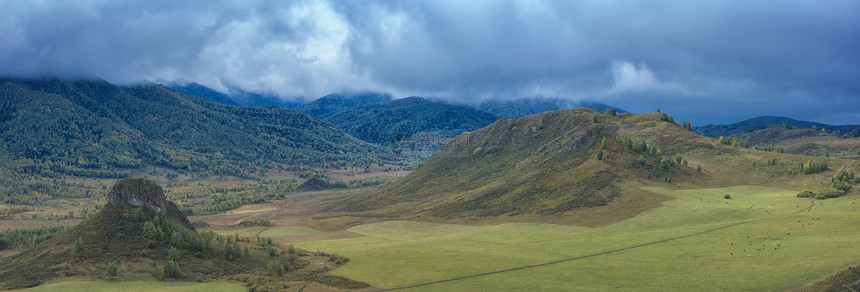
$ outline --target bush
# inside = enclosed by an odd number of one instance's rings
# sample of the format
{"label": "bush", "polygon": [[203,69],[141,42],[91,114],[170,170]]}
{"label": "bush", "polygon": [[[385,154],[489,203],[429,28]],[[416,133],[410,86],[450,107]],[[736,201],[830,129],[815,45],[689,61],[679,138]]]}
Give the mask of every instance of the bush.
{"label": "bush", "polygon": [[811,198],[815,197],[815,193],[809,190],[805,190],[797,194],[797,197],[802,198]]}
{"label": "bush", "polygon": [[158,280],[162,280],[165,279],[165,275],[164,268],[162,265],[156,265],[154,269],[154,275]]}
{"label": "bush", "polygon": [[159,280],[162,280],[166,278],[179,278],[181,275],[181,271],[177,262],[172,260],[167,260],[164,264],[155,266],[154,273],[155,277]]}
{"label": "bush", "polygon": [[180,251],[174,247],[170,247],[170,248],[168,251],[168,259],[174,261],[178,261],[178,260],[180,256]]}
{"label": "bush", "polygon": [[175,261],[169,260],[164,263],[164,273],[166,277],[177,278],[181,276],[181,272],[178,263]]}
{"label": "bush", "polygon": [[108,264],[105,270],[105,273],[108,278],[114,278],[118,276],[118,268],[116,264],[115,263],[112,263]]}
{"label": "bush", "polygon": [[279,263],[276,261],[270,261],[268,264],[268,271],[271,276],[279,276],[277,277],[283,276],[284,272],[283,266]]}

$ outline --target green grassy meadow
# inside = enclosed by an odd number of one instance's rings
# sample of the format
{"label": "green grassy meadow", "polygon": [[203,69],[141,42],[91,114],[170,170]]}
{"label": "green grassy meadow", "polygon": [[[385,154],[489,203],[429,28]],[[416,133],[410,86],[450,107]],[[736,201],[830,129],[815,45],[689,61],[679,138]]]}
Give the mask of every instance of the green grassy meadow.
{"label": "green grassy meadow", "polygon": [[[860,220],[855,196],[816,201],[810,210],[811,200],[795,198],[796,191],[757,186],[738,186],[718,189],[672,190],[661,188],[644,188],[649,191],[675,197],[660,207],[647,211],[633,218],[598,228],[548,224],[511,223],[486,226],[475,226],[408,221],[389,221],[356,226],[348,230],[366,236],[354,238],[291,243],[301,248],[335,253],[349,257],[353,261],[331,273],[383,288],[395,288],[569,259],[563,262],[422,286],[412,289],[437,291],[458,290],[671,290],[786,290],[820,279],[860,261],[860,239],[854,231]],[[723,199],[727,193],[733,199]]]}
{"label": "green grassy meadow", "polygon": [[68,281],[43,285],[31,288],[20,290],[30,292],[47,291],[86,292],[111,291],[170,291],[174,292],[195,291],[219,292],[242,291],[247,290],[241,285],[232,283],[214,282],[205,283],[183,282],[161,281],[118,281],[114,282],[100,281],[88,281]]}

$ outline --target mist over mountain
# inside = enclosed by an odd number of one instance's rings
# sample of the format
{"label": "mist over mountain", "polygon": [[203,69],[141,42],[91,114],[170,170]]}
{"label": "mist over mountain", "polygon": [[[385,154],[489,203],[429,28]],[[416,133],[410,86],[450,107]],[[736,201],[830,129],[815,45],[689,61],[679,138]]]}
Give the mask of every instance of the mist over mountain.
{"label": "mist over mountain", "polygon": [[294,108],[305,103],[303,99],[285,99],[274,96],[263,95],[245,91],[237,88],[230,88],[229,93],[224,93],[210,88],[194,82],[171,82],[164,85],[174,90],[188,94],[204,98],[221,104],[237,106],[265,106],[276,105],[290,108]]}

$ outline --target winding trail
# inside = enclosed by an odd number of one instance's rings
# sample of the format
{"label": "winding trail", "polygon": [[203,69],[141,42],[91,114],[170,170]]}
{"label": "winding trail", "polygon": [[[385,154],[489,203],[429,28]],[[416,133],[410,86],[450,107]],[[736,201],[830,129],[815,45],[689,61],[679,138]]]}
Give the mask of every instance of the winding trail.
{"label": "winding trail", "polygon": [[[268,217],[268,219],[272,219],[276,218],[283,209],[283,207],[279,207],[279,208],[276,213],[271,216]],[[270,224],[270,225],[260,231],[256,234],[256,237],[258,237],[264,232],[274,226]]]}
{"label": "winding trail", "polygon": [[641,244],[615,249],[601,252],[564,259],[538,264],[524,266],[513,268],[482,273],[458,277],[435,281],[400,287],[384,289],[377,291],[387,291],[402,290],[443,283],[497,274],[540,267],[595,257],[633,249],[650,246],[696,236],[713,232],[756,221],[799,214],[813,208],[816,200],[812,199],[809,206],[793,213],[777,216],[763,217],[737,222],[722,226],[684,235]]}

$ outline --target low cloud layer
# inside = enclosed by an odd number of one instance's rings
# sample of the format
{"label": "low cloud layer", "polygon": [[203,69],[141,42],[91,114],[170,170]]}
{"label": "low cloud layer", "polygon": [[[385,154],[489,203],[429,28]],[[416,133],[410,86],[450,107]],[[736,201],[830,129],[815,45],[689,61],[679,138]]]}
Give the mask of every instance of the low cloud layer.
{"label": "low cloud layer", "polygon": [[119,83],[183,80],[195,81],[222,91],[230,87],[288,98],[315,98],[328,93],[347,90],[391,91],[395,96],[420,95],[473,103],[484,99],[541,96],[600,101],[637,112],[659,108],[700,124],[731,121],[764,114],[777,115],[834,123],[860,123],[860,37],[860,3],[851,1],[361,1],[24,1],[0,0],[0,76],[27,76],[96,77]]}

